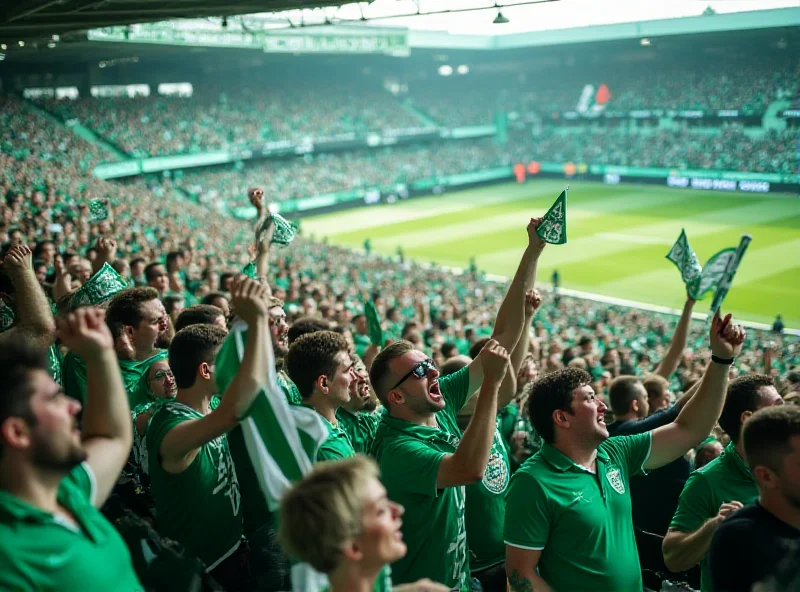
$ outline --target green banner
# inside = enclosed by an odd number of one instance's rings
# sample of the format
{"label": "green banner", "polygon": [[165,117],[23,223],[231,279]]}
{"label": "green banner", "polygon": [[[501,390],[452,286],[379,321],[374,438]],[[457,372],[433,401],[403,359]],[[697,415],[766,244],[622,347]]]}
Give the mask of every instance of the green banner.
{"label": "green banner", "polygon": [[88,30],[87,36],[90,41],[157,44],[170,45],[252,49],[270,53],[315,53],[386,54],[394,56],[406,56],[410,54],[406,32],[378,33],[363,31],[340,33],[314,33],[306,31],[302,33],[272,33],[229,29],[191,28],[189,24],[173,21],[156,23],[147,23]]}
{"label": "green banner", "polygon": [[[601,165],[589,165],[589,173],[593,175],[615,174],[620,176],[641,177],[654,177],[658,178],[671,177],[718,179],[737,181],[763,181],[773,183],[800,183],[800,175],[789,174],[707,170],[663,168],[654,168]],[[562,171],[564,165],[557,165]],[[544,162],[541,169],[544,170]]]}

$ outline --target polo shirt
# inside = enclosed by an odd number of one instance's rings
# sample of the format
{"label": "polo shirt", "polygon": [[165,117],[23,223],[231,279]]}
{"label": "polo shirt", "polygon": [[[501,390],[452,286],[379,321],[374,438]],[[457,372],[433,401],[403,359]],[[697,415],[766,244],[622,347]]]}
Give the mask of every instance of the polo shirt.
{"label": "polo shirt", "polygon": [[393,582],[397,584],[411,583],[423,578],[427,578],[463,592],[468,592],[470,580],[465,519],[465,486],[437,489],[437,479],[439,464],[445,455],[454,453],[462,436],[455,417],[469,397],[469,371],[467,367],[439,379],[439,389],[447,405],[435,415],[438,427],[422,426],[384,414],[375,437],[372,452],[380,467],[382,480],[389,498],[405,507],[401,530],[408,549],[407,555],[392,565]]}
{"label": "polo shirt", "polygon": [[378,412],[373,413],[357,412],[353,413],[340,406],[336,414],[339,422],[339,426],[348,436],[355,452],[360,453],[368,454],[371,449],[374,438],[381,419],[382,414]]}
{"label": "polo shirt", "polygon": [[328,437],[321,445],[317,452],[317,461],[338,460],[355,456],[355,451],[349,437],[341,428],[330,423],[327,419],[320,415],[328,430]]}
{"label": "polo shirt", "polygon": [[[732,441],[719,457],[691,474],[681,494],[677,510],[670,525],[670,530],[691,533],[700,528],[705,522],[718,514],[721,504],[733,501],[738,501],[746,505],[756,500],[758,496],[757,487],[748,467],[735,450]],[[701,592],[710,592],[714,590],[706,552],[700,563],[701,569]]]}
{"label": "polo shirt", "polygon": [[538,569],[541,576],[552,588],[561,591],[642,592],[642,581],[631,513],[630,476],[643,472],[642,467],[649,457],[652,439],[650,433],[625,437],[610,437],[597,450],[596,474],[578,465],[551,445],[546,444],[518,470],[512,478],[507,496],[504,535],[506,545],[541,551]]}
{"label": "polo shirt", "polygon": [[[778,572],[780,564],[793,551],[800,549],[800,530],[781,520],[761,506],[757,501],[753,505],[747,506],[727,517],[719,526],[714,533],[709,551],[709,568],[713,578],[714,590],[720,592],[750,591],[755,584]],[[800,572],[800,566],[795,566],[796,571]]]}
{"label": "polo shirt", "polygon": [[72,514],[77,524],[34,507],[7,492],[0,490],[0,590],[11,592],[109,592],[143,592],[144,588],[139,581],[133,568],[129,552],[121,536],[92,503],[95,493],[95,476],[88,464],[82,463],[68,474],[60,483],[57,495],[58,502]]}

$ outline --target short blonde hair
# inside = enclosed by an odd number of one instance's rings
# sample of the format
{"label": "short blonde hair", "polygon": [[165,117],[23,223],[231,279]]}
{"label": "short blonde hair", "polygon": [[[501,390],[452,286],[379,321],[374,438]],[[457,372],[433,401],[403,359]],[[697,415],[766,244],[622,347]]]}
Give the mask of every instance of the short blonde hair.
{"label": "short blonde hair", "polygon": [[281,544],[290,556],[308,564],[321,573],[329,574],[338,566],[342,553],[342,545],[347,539],[357,536],[361,531],[363,508],[363,491],[368,480],[379,476],[377,463],[362,454],[351,458],[315,464],[310,473],[292,487],[283,497],[280,504],[279,527],[278,536]]}

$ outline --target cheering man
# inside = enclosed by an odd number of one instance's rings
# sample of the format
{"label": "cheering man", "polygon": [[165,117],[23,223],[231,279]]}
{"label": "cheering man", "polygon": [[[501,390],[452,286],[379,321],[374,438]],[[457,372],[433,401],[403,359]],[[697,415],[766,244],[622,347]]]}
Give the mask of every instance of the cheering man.
{"label": "cheering man", "polygon": [[545,442],[541,450],[524,464],[513,477],[508,492],[505,522],[506,568],[512,590],[519,592],[532,590],[596,590],[626,592],[643,589],[631,515],[630,476],[662,466],[680,456],[704,439],[712,429],[722,409],[729,367],[743,345],[744,329],[730,324],[730,315],[723,321],[715,314],[710,333],[712,359],[697,393],[683,408],[674,422],[643,434],[610,438],[604,420],[606,406],[596,398],[588,372],[570,367],[539,378],[533,384],[529,400],[529,410],[532,423]]}

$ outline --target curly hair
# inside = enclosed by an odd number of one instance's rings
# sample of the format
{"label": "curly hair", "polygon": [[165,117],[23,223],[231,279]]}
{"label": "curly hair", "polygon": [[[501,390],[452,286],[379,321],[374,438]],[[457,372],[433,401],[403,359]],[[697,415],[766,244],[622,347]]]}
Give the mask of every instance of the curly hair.
{"label": "curly hair", "polygon": [[124,290],[114,295],[109,301],[106,316],[106,321],[108,324],[117,323],[127,326],[138,327],[144,317],[142,310],[142,305],[153,300],[158,300],[158,293],[154,288],[148,287],[138,287]]}
{"label": "curly hair", "polygon": [[756,412],[760,407],[761,401],[760,388],[774,386],[773,379],[769,376],[761,374],[746,374],[735,379],[729,384],[724,406],[719,421],[719,425],[730,437],[734,443],[738,443],[741,436],[742,423],[741,416],[746,411]]}
{"label": "curly hair", "polygon": [[592,380],[591,375],[584,370],[572,367],[568,367],[539,377],[531,384],[530,393],[527,401],[529,417],[532,425],[546,443],[553,444],[555,437],[555,430],[552,416],[556,409],[571,413],[573,392],[577,388],[591,384]]}
{"label": "curly hair", "polygon": [[341,352],[347,353],[350,349],[346,340],[341,334],[330,331],[318,331],[301,336],[290,346],[286,362],[287,371],[291,380],[295,383],[302,398],[306,399],[310,398],[314,390],[314,386],[318,378],[323,375],[332,379],[337,369],[336,355]]}

